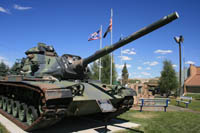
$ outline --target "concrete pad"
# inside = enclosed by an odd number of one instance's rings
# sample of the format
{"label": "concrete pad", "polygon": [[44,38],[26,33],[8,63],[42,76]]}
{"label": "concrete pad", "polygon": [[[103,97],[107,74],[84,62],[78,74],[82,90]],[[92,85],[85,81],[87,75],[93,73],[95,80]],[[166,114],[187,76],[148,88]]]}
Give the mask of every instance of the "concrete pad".
{"label": "concrete pad", "polygon": [[[107,127],[107,131],[110,132],[114,132],[122,130],[129,129],[131,130],[132,128],[136,128],[140,126],[141,125],[129,122],[124,122],[116,124],[111,124],[114,122],[110,123],[109,124]],[[101,126],[99,127],[93,128],[79,131],[75,133],[101,133],[105,131],[105,126]]]}
{"label": "concrete pad", "polygon": [[11,133],[27,133],[24,131],[15,124],[13,123],[5,117],[4,116],[0,114],[0,123]]}
{"label": "concrete pad", "polygon": [[[37,131],[32,132],[34,133],[100,133],[105,132],[105,124],[103,121],[92,119],[88,117],[77,117],[75,118],[67,118],[56,124],[51,127],[44,129],[39,130]],[[108,123],[107,130],[109,132],[114,132],[116,131],[128,129],[133,130],[132,128],[136,128],[140,126],[141,125],[137,124],[124,120],[120,119],[113,119]],[[16,125],[0,114],[0,123],[5,126],[10,133],[28,133],[21,129]]]}

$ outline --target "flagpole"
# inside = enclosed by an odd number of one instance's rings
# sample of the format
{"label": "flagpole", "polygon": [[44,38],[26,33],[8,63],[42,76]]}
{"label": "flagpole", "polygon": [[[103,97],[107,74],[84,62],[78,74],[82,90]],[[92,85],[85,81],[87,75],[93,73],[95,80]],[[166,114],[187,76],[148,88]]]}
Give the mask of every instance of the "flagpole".
{"label": "flagpole", "polygon": [[[121,48],[121,67],[122,65],[123,66],[122,61],[122,46]],[[122,76],[121,78],[121,86],[122,84]],[[121,41],[122,38],[122,33],[120,39]],[[122,67],[122,68],[123,68],[123,67]]]}
{"label": "flagpole", "polygon": [[[102,24],[100,27],[100,51],[102,48]],[[99,81],[101,81],[101,59],[100,57],[99,64]]]}
{"label": "flagpole", "polygon": [[[112,60],[113,53],[111,53],[111,64],[110,75],[111,73],[110,78],[110,85],[112,85],[112,62],[113,58]],[[113,11],[111,7],[111,20],[113,16]],[[111,46],[112,44],[112,27],[111,29]]]}

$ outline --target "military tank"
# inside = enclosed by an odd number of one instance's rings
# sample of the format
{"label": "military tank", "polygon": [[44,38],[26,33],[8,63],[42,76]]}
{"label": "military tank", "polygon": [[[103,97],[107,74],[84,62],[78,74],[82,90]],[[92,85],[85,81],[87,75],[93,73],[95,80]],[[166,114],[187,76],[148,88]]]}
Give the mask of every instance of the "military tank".
{"label": "military tank", "polygon": [[31,131],[53,125],[62,119],[71,116],[78,116],[96,114],[102,114],[104,117],[109,118],[115,117],[125,112],[131,108],[134,101],[133,96],[137,94],[132,89],[117,85],[112,87],[105,84],[94,82],[88,79],[87,72],[88,74],[88,64],[137,39],[165,25],[178,18],[178,14],[176,12],[167,16],[148,26],[143,28],[120,41],[113,44],[100,50],[88,57],[83,59],[79,56],[67,54],[60,56],[58,56],[53,47],[40,43],[37,46],[30,49],[24,53],[28,56],[22,59],[15,68],[16,75],[9,75],[0,78],[0,113],[6,117],[24,130],[27,131]]}

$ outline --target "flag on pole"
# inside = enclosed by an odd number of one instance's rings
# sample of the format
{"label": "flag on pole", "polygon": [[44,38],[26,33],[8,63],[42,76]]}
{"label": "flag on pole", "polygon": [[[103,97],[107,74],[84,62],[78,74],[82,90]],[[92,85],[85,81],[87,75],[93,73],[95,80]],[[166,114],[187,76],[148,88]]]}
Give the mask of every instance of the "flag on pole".
{"label": "flag on pole", "polygon": [[103,38],[105,38],[108,32],[110,32],[112,29],[112,18],[111,16],[109,26],[104,34]]}
{"label": "flag on pole", "polygon": [[89,39],[87,40],[89,41],[96,40],[101,38],[101,33],[102,33],[100,29],[98,31],[91,34]]}

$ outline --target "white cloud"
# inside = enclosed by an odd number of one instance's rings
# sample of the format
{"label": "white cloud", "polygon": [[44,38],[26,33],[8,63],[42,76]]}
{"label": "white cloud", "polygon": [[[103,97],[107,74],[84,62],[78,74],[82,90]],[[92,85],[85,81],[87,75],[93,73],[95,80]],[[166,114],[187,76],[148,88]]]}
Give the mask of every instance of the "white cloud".
{"label": "white cloud", "polygon": [[115,64],[115,67],[119,69],[122,69],[123,67],[123,65],[117,64]]}
{"label": "white cloud", "polygon": [[133,59],[127,56],[119,56],[118,57],[122,59],[120,60],[131,60]]}
{"label": "white cloud", "polygon": [[142,67],[138,66],[140,67],[137,67],[138,70],[142,70]]}
{"label": "white cloud", "polygon": [[124,54],[135,55],[136,53],[134,50],[134,48],[130,49],[128,49],[122,50],[122,54]]}
{"label": "white cloud", "polygon": [[190,64],[194,65],[196,63],[192,61],[188,61],[184,63],[186,64]]}
{"label": "white cloud", "polygon": [[154,52],[154,53],[163,54],[167,54],[172,53],[172,50],[163,50],[159,49],[155,51]]}
{"label": "white cloud", "polygon": [[153,66],[154,66],[160,63],[156,62],[158,61],[153,61],[155,62],[152,62],[148,65]]}
{"label": "white cloud", "polygon": [[[120,73],[122,72],[118,73],[117,78],[118,80],[122,78],[122,73]],[[131,75],[129,72],[129,79]]]}
{"label": "white cloud", "polygon": [[152,74],[145,72],[141,72],[142,75],[146,76],[150,76]]}
{"label": "white cloud", "polygon": [[151,63],[148,61],[143,63],[145,65],[149,65]]}
{"label": "white cloud", "polygon": [[134,78],[141,78],[143,76],[140,75],[138,75]]}
{"label": "white cloud", "polygon": [[117,80],[121,79],[122,77],[121,78],[121,73],[117,75]]}
{"label": "white cloud", "polygon": [[[119,69],[122,69],[124,66],[125,65],[115,64],[115,67]],[[130,64],[126,64],[127,68],[130,68],[132,66]]]}
{"label": "white cloud", "polygon": [[130,64],[126,64],[127,68],[130,68],[132,66]]}
{"label": "white cloud", "polygon": [[165,56],[159,56],[156,58],[161,59],[165,58]]}
{"label": "white cloud", "polygon": [[16,4],[12,7],[14,7],[14,9],[19,10],[28,10],[33,8],[31,7],[24,7]]}
{"label": "white cloud", "polygon": [[142,63],[145,65],[154,66],[160,63],[156,62],[158,61],[148,62],[150,61]]}
{"label": "white cloud", "polygon": [[178,66],[175,64],[171,65],[175,68]]}
{"label": "white cloud", "polygon": [[135,72],[133,72],[133,75],[138,74]]}
{"label": "white cloud", "polygon": [[9,61],[7,61],[9,60],[4,57],[0,56],[0,62],[3,62],[10,67],[11,67],[13,63],[12,63]]}
{"label": "white cloud", "polygon": [[10,13],[9,10],[6,9],[0,6],[0,12],[6,13],[9,14]]}
{"label": "white cloud", "polygon": [[151,70],[151,67],[147,67],[146,70]]}

